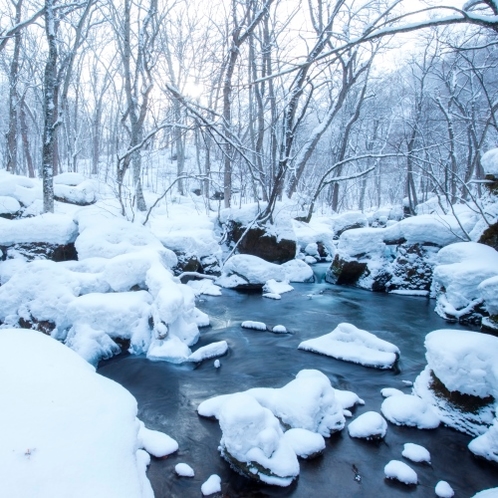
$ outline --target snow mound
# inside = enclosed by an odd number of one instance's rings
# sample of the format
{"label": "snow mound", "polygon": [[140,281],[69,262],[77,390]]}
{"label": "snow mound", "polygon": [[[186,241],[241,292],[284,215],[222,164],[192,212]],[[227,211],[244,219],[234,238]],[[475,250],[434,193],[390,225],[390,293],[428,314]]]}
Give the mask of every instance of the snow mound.
{"label": "snow mound", "polygon": [[42,215],[24,219],[8,220],[4,218],[0,218],[0,246],[9,246],[17,244],[45,243],[50,244],[65,245],[74,242],[78,233],[78,227],[71,217],[66,215],[47,213]]}
{"label": "snow mound", "polygon": [[381,405],[381,412],[387,420],[396,425],[404,425],[421,429],[433,429],[439,426],[440,420],[432,406],[417,396],[403,394],[386,398]]}
{"label": "snow mound", "polygon": [[201,486],[201,491],[204,497],[221,491],[221,478],[217,475],[213,473]]}
{"label": "snow mound", "polygon": [[402,452],[402,456],[414,462],[418,463],[425,462],[430,464],[431,460],[430,452],[427,449],[420,445],[412,443],[405,443],[404,448]]}
{"label": "snow mound", "polygon": [[498,365],[496,361],[498,357],[498,337],[478,332],[459,330],[443,329],[428,333],[425,339],[426,357],[429,366],[437,377],[449,390],[484,398],[488,396],[498,397]]}
{"label": "snow mound", "polygon": [[290,285],[289,285],[288,281],[279,282],[273,279],[269,279],[263,287],[263,292],[266,293],[275,294],[279,295],[294,290],[294,288]]}
{"label": "snow mound", "polygon": [[364,366],[385,369],[392,368],[398,358],[400,353],[398,348],[394,345],[364,330],[359,329],[351,324],[345,323],[341,323],[330,333],[316,338],[304,341],[299,344],[298,349],[309,351],[326,355],[338,359],[360,364]]}
{"label": "snow mound", "polygon": [[228,345],[226,341],[218,341],[205,346],[199,348],[188,357],[188,360],[192,362],[200,362],[215,357],[224,355],[228,350]]}
{"label": "snow mound", "polygon": [[311,458],[320,454],[325,450],[325,441],[322,435],[300,428],[291,428],[284,433],[284,439],[292,448],[298,457],[305,459]]}
{"label": "snow mound", "polygon": [[410,485],[416,485],[418,482],[418,477],[415,471],[405,463],[398,460],[391,460],[384,468],[384,473],[387,479],[393,479],[405,484]]}
{"label": "snow mound", "polygon": [[299,473],[299,466],[295,452],[290,445],[283,437],[283,433],[278,420],[270,410],[261,406],[253,397],[243,393],[239,393],[231,396],[224,402],[219,416],[219,420],[222,436],[220,443],[220,450],[223,457],[236,466],[236,469],[248,476],[256,478],[268,484],[283,486],[288,486]]}
{"label": "snow mound", "polygon": [[141,422],[138,436],[140,447],[144,448],[147,452],[157,458],[161,458],[177,451],[178,449],[178,443],[171,437],[164,433],[146,428],[144,424]]}
{"label": "snow mound", "polygon": [[360,415],[348,425],[348,432],[351,437],[357,438],[361,438],[369,440],[376,440],[384,438],[387,432],[387,423],[383,417],[378,413],[371,410]]}
{"label": "snow mound", "polygon": [[468,447],[471,452],[476,455],[484,458],[490,461],[497,462],[498,464],[498,421],[496,418],[493,425],[483,434],[474,439],[469,443]]}
{"label": "snow mound", "polygon": [[56,184],[54,179],[54,196],[57,201],[84,206],[95,203],[97,199],[96,186],[95,182],[91,180],[85,180],[73,186],[61,182]]}
{"label": "snow mound", "polygon": [[226,288],[234,288],[240,286],[262,286],[270,280],[281,282],[305,282],[313,280],[313,271],[307,264],[299,260],[292,260],[280,265],[268,262],[256,256],[243,254],[233,256],[226,261],[223,267],[221,276],[216,280],[216,284]]}
{"label": "snow mound", "polygon": [[[137,411],[136,401],[131,394],[118,384],[95,373],[94,368],[69,349],[46,335],[31,330],[15,329],[0,330],[1,349],[10,353],[2,359],[2,409],[0,413],[0,465],[2,469],[2,493],[6,496],[50,498],[60,496],[107,498],[128,496],[153,497],[153,492],[146,476],[143,451],[137,450],[141,445],[139,435],[140,423],[136,417]],[[63,460],[64,472],[59,471]]]}
{"label": "snow mound", "polygon": [[21,210],[21,206],[18,200],[10,196],[0,195],[0,215],[13,215],[17,213]]}
{"label": "snow mound", "polygon": [[401,390],[394,388],[388,388],[390,387],[381,389],[381,395],[385,398],[387,398],[393,396],[405,394]]}
{"label": "snow mound", "polygon": [[194,292],[196,296],[203,295],[218,296],[222,295],[221,288],[213,283],[213,281],[209,279],[204,279],[200,280],[191,280],[186,283]]}
{"label": "snow mound", "polygon": [[498,276],[498,252],[489,246],[473,242],[459,242],[443,248],[437,253],[437,261],[433,275],[432,293],[436,296],[437,300],[435,311],[444,318],[451,318],[458,319],[472,313],[475,306],[482,302],[482,296],[478,288],[483,281],[492,277]]}
{"label": "snow mound", "polygon": [[436,484],[435,489],[435,494],[440,498],[451,498],[454,496],[454,492],[450,485],[445,481],[440,481]]}
{"label": "snow mound", "polygon": [[285,326],[283,325],[277,325],[272,328],[272,332],[280,334],[284,334],[287,333],[287,330]]}
{"label": "snow mound", "polygon": [[491,175],[497,177],[498,175],[498,148],[494,148],[484,153],[481,159],[481,164],[483,168],[485,175]]}
{"label": "snow mound", "polygon": [[472,497],[473,498],[498,498],[498,487],[496,488],[492,488],[479,492]]}
{"label": "snow mound", "polygon": [[265,331],[267,330],[267,327],[265,323],[256,321],[252,321],[248,320],[249,321],[243,321],[241,324],[242,328]]}
{"label": "snow mound", "polygon": [[191,466],[185,463],[179,463],[175,465],[175,471],[179,476],[184,477],[194,477],[195,473]]}

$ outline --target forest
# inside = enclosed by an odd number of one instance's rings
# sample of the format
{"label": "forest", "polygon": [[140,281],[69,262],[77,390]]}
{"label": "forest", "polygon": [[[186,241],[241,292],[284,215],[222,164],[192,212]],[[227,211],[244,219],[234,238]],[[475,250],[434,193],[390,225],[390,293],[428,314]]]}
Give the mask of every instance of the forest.
{"label": "forest", "polygon": [[401,0],[295,0],[216,0],[208,4],[199,0],[87,0],[71,2],[52,0],[1,0],[0,29],[0,107],[2,113],[0,147],[1,167],[12,173],[44,179],[44,211],[54,211],[53,176],[63,172],[79,172],[110,184],[123,210],[147,211],[144,189],[163,195],[167,192],[203,196],[207,210],[217,201],[223,207],[263,200],[259,221],[271,219],[277,200],[291,198],[306,221],[320,208],[337,212],[404,203],[405,214],[414,214],[416,205],[436,195],[443,207],[478,200],[483,178],[480,156],[496,144],[498,99],[496,39],[498,4],[495,0],[469,1],[460,8],[447,3],[408,2]]}

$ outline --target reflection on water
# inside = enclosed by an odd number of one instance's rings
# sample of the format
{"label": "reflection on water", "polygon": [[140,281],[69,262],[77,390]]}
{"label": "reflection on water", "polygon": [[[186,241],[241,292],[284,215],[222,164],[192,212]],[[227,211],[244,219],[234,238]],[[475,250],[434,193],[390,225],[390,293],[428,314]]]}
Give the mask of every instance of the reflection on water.
{"label": "reflection on water", "polygon": [[[421,298],[388,295],[335,286],[321,282],[313,284],[293,284],[295,291],[283,295],[280,301],[262,298],[260,294],[223,290],[223,297],[202,297],[197,306],[210,315],[212,326],[203,330],[199,346],[226,339],[231,349],[221,360],[221,369],[214,368],[212,359],[197,366],[150,362],[143,357],[121,356],[101,364],[99,372],[125,386],[138,400],[139,416],[148,427],[166,432],[179,442],[180,451],[164,460],[153,459],[148,474],[157,497],[199,497],[201,484],[213,473],[220,475],[224,497],[317,497],[338,498],[361,497],[434,496],[434,488],[439,479],[448,481],[458,497],[469,497],[479,490],[498,486],[498,472],[495,466],[474,458],[467,448],[469,437],[444,427],[431,431],[426,431],[389,425],[387,436],[382,443],[371,443],[349,438],[346,429],[328,440],[325,454],[314,461],[301,461],[301,473],[298,481],[288,488],[277,488],[253,483],[233,472],[217,451],[221,433],[217,422],[199,417],[195,410],[201,401],[218,394],[231,393],[254,387],[280,387],[289,382],[302,368],[316,368],[325,373],[335,387],[353,390],[367,403],[356,410],[355,416],[367,410],[379,410],[383,399],[379,391],[384,387],[394,387],[409,392],[403,380],[412,382],[425,365],[423,340],[427,333],[438,328],[462,328],[444,323],[433,311],[434,302]],[[329,332],[342,321],[349,322],[397,345],[401,349],[400,372],[374,370],[298,350],[301,341]],[[418,474],[419,486],[409,487],[384,480],[383,468],[392,459],[403,460],[401,453],[405,441],[421,444],[431,452],[432,465],[408,463]],[[286,335],[243,329],[239,325],[244,320],[262,321],[271,327],[282,323],[290,333]],[[180,478],[174,474],[174,465],[184,461],[195,469],[195,478]]]}

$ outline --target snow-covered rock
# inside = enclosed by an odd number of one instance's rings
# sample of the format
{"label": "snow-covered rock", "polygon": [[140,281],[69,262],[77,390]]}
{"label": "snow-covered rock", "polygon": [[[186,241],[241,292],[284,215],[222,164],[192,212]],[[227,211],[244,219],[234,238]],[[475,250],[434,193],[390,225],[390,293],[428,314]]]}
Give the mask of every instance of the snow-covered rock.
{"label": "snow-covered rock", "polygon": [[262,407],[252,396],[242,393],[231,395],[224,403],[218,417],[222,434],[220,449],[222,455],[234,468],[248,477],[260,480],[268,484],[287,486],[299,475],[299,465],[296,454],[290,445],[283,437],[283,433],[278,420],[269,409]]}
{"label": "snow-covered rock", "polygon": [[208,496],[221,491],[221,478],[217,475],[213,473],[201,486],[201,491],[204,496]]}
{"label": "snow-covered rock", "polygon": [[97,199],[96,186],[95,182],[91,180],[84,180],[73,186],[60,182],[55,184],[55,177],[54,179],[54,195],[55,199],[61,202],[83,206],[86,206],[95,203]]}
{"label": "snow-covered rock", "polygon": [[416,485],[418,482],[418,477],[416,473],[413,469],[403,462],[398,460],[391,460],[384,468],[384,473],[386,478],[393,479],[405,484],[410,485]]}
{"label": "snow-covered rock", "polygon": [[440,481],[436,484],[435,489],[435,493],[437,497],[442,498],[451,498],[454,496],[454,492],[452,488],[447,481]]}
{"label": "snow-covered rock", "polygon": [[481,159],[481,164],[483,168],[485,175],[490,175],[494,177],[498,177],[498,148],[493,148],[484,153]]}
{"label": "snow-covered rock", "polygon": [[496,418],[494,422],[486,432],[474,439],[469,443],[468,447],[473,454],[498,463],[498,421]]}
{"label": "snow-covered rock", "polygon": [[439,426],[440,420],[436,412],[431,405],[420,398],[412,395],[402,394],[403,395],[392,396],[385,399],[381,406],[381,411],[383,415],[387,420],[396,425],[403,425],[412,427],[416,427],[420,429],[433,429]]}
{"label": "snow-covered rock", "polygon": [[351,437],[357,438],[361,438],[369,440],[378,440],[385,437],[387,430],[387,423],[383,417],[378,413],[371,410],[360,415],[348,425],[348,432]]}
{"label": "snow-covered rock", "polygon": [[175,465],[175,472],[176,472],[178,476],[185,477],[194,477],[195,473],[192,467],[189,465],[185,463],[179,463]]}
{"label": "snow-covered rock", "polygon": [[200,362],[215,357],[224,355],[228,350],[228,345],[226,341],[218,341],[199,348],[188,357],[188,360],[192,362]]}
{"label": "snow-covered rock", "polygon": [[424,447],[420,445],[412,443],[405,443],[402,452],[402,456],[414,462],[419,463],[423,462],[430,463],[431,459],[430,452]]}
{"label": "snow-covered rock", "polygon": [[10,217],[17,214],[21,209],[21,205],[18,200],[10,196],[0,195],[0,217]]}
{"label": "snow-covered rock", "polygon": [[298,457],[305,459],[309,459],[320,455],[325,449],[325,441],[322,435],[302,428],[291,428],[285,432],[283,438],[292,448]]}
{"label": "snow-covered rock", "polygon": [[432,292],[437,299],[436,312],[444,318],[456,320],[466,319],[471,320],[475,317],[476,309],[483,301],[482,290],[478,289],[482,282],[498,275],[498,252],[489,246],[473,242],[460,242],[442,248],[437,255],[437,263],[434,270]]}
{"label": "snow-covered rock", "polygon": [[341,323],[331,332],[320,337],[304,341],[299,344],[298,348],[304,350],[322,354],[346,361],[348,361],[370,367],[385,369],[392,368],[398,358],[400,353],[398,348],[394,345],[364,330],[359,329],[351,324],[345,323]]}

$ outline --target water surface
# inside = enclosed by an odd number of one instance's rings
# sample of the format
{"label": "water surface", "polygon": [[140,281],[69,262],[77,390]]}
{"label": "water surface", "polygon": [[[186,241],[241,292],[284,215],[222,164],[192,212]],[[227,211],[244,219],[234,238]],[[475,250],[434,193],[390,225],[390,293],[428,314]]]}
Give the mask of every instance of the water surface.
{"label": "water surface", "polygon": [[[137,398],[140,417],[148,427],[166,432],[179,442],[179,451],[165,459],[153,459],[148,472],[156,497],[188,498],[201,496],[200,485],[213,473],[222,478],[222,497],[316,497],[321,498],[435,496],[434,488],[439,479],[448,481],[458,497],[469,497],[483,489],[498,486],[498,468],[490,463],[476,459],[467,448],[470,437],[445,427],[430,431],[389,425],[387,436],[380,444],[350,438],[345,430],[329,439],[324,455],[312,461],[301,461],[300,478],[288,488],[271,487],[252,482],[236,474],[220,456],[217,448],[221,435],[217,421],[199,417],[195,411],[200,402],[215,395],[236,392],[255,387],[280,387],[290,382],[302,368],[317,368],[329,377],[334,387],[352,390],[365,400],[365,405],[357,408],[354,415],[371,410],[379,411],[383,400],[379,391],[384,387],[393,387],[410,392],[403,381],[413,381],[425,365],[423,341],[426,333],[439,328],[464,328],[446,323],[433,312],[434,302],[424,298],[388,295],[322,283],[293,285],[296,290],[283,295],[280,301],[262,298],[261,293],[242,293],[224,289],[221,297],[202,296],[197,306],[210,315],[211,327],[202,330],[201,346],[214,341],[227,340],[230,352],[221,359],[221,369],[214,368],[212,359],[198,365],[174,365],[163,362],[151,362],[143,357],[122,355],[101,364],[99,372],[125,386]],[[349,322],[397,345],[402,352],[398,371],[380,371],[344,362],[296,349],[300,341],[331,332],[339,322]],[[404,460],[418,473],[419,484],[415,488],[384,480],[383,468],[392,459]],[[432,465],[411,463],[400,456],[405,442],[421,444],[431,452]],[[243,320],[263,321],[269,326],[283,324],[291,332],[286,335],[243,329],[239,326]],[[195,469],[195,478],[176,477],[174,465],[184,461]]]}

